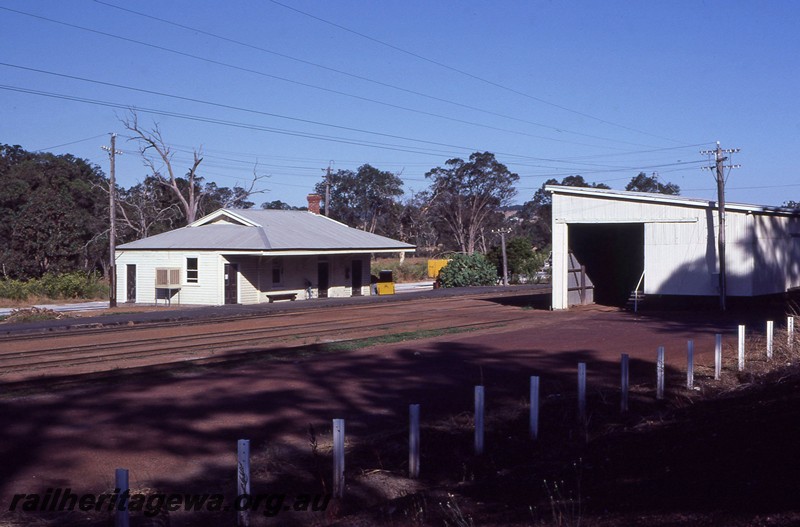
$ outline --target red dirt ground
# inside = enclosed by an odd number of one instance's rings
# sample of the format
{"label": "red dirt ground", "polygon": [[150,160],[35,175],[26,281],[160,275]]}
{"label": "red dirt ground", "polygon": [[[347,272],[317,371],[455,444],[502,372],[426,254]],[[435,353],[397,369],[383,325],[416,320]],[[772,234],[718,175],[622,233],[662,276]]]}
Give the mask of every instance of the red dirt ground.
{"label": "red dirt ground", "polygon": [[[348,497],[324,514],[289,514],[273,519],[257,517],[255,524],[428,525],[457,524],[452,508],[479,519],[475,524],[581,524],[640,525],[793,525],[799,503],[779,494],[766,505],[725,517],[725,500],[702,505],[702,496],[717,493],[707,475],[697,474],[679,460],[684,452],[700,470],[711,470],[696,450],[714,456],[715,449],[691,440],[695,434],[724,443],[740,435],[735,411],[724,410],[734,421],[716,430],[686,429],[686,425],[663,423],[664,433],[658,436],[651,428],[623,436],[611,446],[609,436],[640,424],[635,416],[621,421],[613,388],[618,382],[620,353],[631,354],[632,416],[653,412],[669,422],[677,400],[689,413],[699,407],[684,389],[686,339],[695,339],[698,383],[711,375],[714,333],[725,332],[728,356],[734,344],[736,318],[672,313],[637,316],[614,309],[596,306],[560,312],[527,309],[527,320],[496,328],[346,351],[326,352],[309,345],[293,358],[251,360],[229,364],[113,375],[80,385],[48,391],[46,380],[0,400],[1,453],[0,508],[6,509],[15,493],[42,492],[49,487],[69,487],[75,492],[102,492],[112,488],[114,468],[129,468],[132,487],[167,492],[232,492],[235,479],[235,449],[238,438],[251,439],[255,481],[274,492],[320,492],[329,490],[331,418],[346,418],[348,439]],[[403,444],[409,403],[421,403],[423,419],[423,480],[406,480]],[[746,467],[757,445],[723,450],[738,458],[717,461],[724,469],[723,488],[735,503],[751,486],[763,484],[761,473],[751,481],[735,467]],[[489,427],[487,456],[470,456],[472,386],[486,386]],[[529,375],[542,376],[543,439],[532,448],[524,434]],[[576,363],[588,363],[590,426],[584,436],[573,423]],[[7,523],[93,524],[98,514],[25,514],[7,515]],[[664,345],[667,353],[669,403],[653,404],[656,347]],[[231,514],[209,519],[198,513],[173,514],[173,525],[235,525]],[[475,298],[489,320],[499,310],[521,310],[519,299]],[[792,462],[776,472],[782,477],[797,476],[797,455],[786,451]],[[410,312],[430,309],[429,300],[410,301],[397,308]],[[563,479],[560,490],[541,490],[547,477]],[[771,429],[757,413],[746,412],[738,419],[757,419],[764,432]],[[783,385],[785,402],[797,396],[797,385]],[[314,455],[308,439],[311,424],[320,444]],[[617,478],[612,486],[604,485],[604,469]],[[327,310],[304,316],[330,317],[336,310]],[[682,484],[697,493],[674,493]],[[788,435],[797,440],[796,418]],[[796,479],[786,482],[796,497]],[[782,460],[772,449],[769,463]],[[731,482],[741,476],[742,489]],[[440,326],[447,327],[446,309]],[[651,478],[653,471],[667,477]]]}

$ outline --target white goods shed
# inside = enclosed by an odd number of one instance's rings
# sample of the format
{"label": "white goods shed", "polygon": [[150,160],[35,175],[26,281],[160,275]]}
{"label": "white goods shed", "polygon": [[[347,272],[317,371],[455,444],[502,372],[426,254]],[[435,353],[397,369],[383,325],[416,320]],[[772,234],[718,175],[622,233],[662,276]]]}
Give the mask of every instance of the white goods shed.
{"label": "white goods shed", "polygon": [[[719,296],[718,209],[716,202],[668,195],[552,185],[545,188],[552,194],[552,309],[567,309],[570,304],[570,254],[583,264],[594,286],[594,300],[600,303],[623,305],[635,289],[647,295]],[[733,203],[727,203],[726,210],[725,232],[727,296],[746,297],[784,293],[800,286],[800,210]]]}
{"label": "white goods shed", "polygon": [[349,227],[317,213],[302,211],[221,209],[184,227],[118,246],[116,251],[117,297],[125,302],[152,303],[162,300],[182,304],[252,304],[282,300],[370,295],[370,254],[415,251],[413,245]]}

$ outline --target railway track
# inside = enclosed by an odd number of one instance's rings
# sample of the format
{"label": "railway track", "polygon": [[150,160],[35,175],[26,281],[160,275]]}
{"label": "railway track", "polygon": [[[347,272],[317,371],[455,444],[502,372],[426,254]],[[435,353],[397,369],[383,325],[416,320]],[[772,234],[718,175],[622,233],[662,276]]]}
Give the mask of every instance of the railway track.
{"label": "railway track", "polygon": [[[223,324],[248,320],[254,321],[288,317],[303,314],[299,311],[287,311],[289,312],[265,313],[238,313],[234,315],[216,315],[212,317],[205,317],[191,318],[187,316],[165,320],[139,322],[127,324],[123,322],[105,323],[96,321],[84,322],[77,320],[74,325],[67,324],[57,329],[47,329],[34,332],[10,333],[0,338],[0,342],[5,345],[16,342],[37,341],[52,335],[58,338],[65,336],[71,337],[75,336],[96,335],[100,332],[104,334],[125,333],[155,329],[165,329],[179,327],[186,327],[207,326],[215,324]],[[337,306],[336,311],[341,313],[363,309],[363,306]],[[170,312],[166,311],[162,316],[167,316]]]}
{"label": "railway track", "polygon": [[0,381],[11,382],[39,377],[71,375],[190,361],[217,360],[249,354],[255,357],[277,350],[352,339],[355,334],[359,338],[423,330],[448,329],[466,331],[512,323],[530,316],[518,309],[498,307],[496,315],[486,318],[486,303],[471,298],[461,298],[376,306],[350,306],[334,309],[275,314],[254,315],[246,317],[224,317],[205,320],[159,322],[150,324],[88,328],[55,334],[21,335],[4,339],[0,357]]}

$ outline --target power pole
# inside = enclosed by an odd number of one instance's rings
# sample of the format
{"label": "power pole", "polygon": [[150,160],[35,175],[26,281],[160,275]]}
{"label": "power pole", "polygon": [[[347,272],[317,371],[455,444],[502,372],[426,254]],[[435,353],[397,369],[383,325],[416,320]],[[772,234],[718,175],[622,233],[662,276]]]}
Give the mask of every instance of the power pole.
{"label": "power pole", "polygon": [[109,186],[110,229],[109,234],[110,257],[109,278],[109,307],[113,308],[117,306],[115,250],[116,250],[116,196],[115,173],[115,156],[123,152],[116,150],[116,134],[111,133],[111,142],[110,147],[106,146],[100,147],[108,152],[110,161]]}
{"label": "power pole", "polygon": [[723,154],[729,154],[738,153],[741,149],[722,149],[718,140],[716,149],[712,150],[701,151],[700,153],[706,155],[714,155],[715,162],[714,166],[706,167],[702,169],[715,170],[715,177],[717,185],[718,201],[718,248],[719,270],[719,285],[720,307],[722,311],[726,310],[727,285],[726,274],[725,245],[725,183],[724,168],[739,168],[741,165],[725,165],[724,162],[729,158]]}
{"label": "power pole", "polygon": [[501,228],[492,230],[493,233],[499,233],[501,236],[501,242],[503,277],[503,286],[508,286],[508,278],[507,261],[506,244],[505,235],[511,232],[511,229],[505,228]]}

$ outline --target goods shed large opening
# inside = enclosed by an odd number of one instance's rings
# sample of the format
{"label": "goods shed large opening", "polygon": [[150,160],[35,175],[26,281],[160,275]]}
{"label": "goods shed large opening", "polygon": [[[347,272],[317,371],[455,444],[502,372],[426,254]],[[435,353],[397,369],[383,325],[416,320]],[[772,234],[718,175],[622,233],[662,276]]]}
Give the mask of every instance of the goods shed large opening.
{"label": "goods shed large opening", "polygon": [[569,248],[581,264],[586,267],[586,272],[594,285],[594,301],[598,304],[624,306],[637,284],[644,270],[644,224],[640,223],[588,224],[578,223],[568,225]]}

